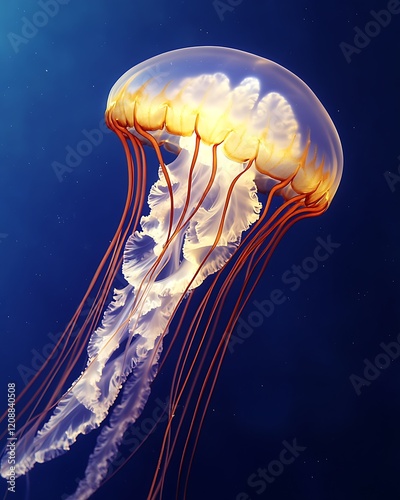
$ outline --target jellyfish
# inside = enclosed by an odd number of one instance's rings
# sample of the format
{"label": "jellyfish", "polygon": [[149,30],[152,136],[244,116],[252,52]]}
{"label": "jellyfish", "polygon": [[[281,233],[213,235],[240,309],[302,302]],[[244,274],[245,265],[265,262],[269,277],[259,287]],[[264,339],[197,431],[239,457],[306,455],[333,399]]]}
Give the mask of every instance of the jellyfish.
{"label": "jellyfish", "polygon": [[[161,54],[135,66],[118,79],[109,94],[105,116],[107,125],[121,141],[127,159],[128,185],[124,210],[114,236],[82,300],[55,350],[60,350],[59,361],[52,368],[47,361],[26,389],[31,396],[24,409],[27,418],[18,435],[15,471],[16,476],[24,475],[37,463],[48,461],[69,450],[79,436],[100,427],[97,443],[88,461],[86,471],[71,499],[88,499],[102,484],[127,428],[139,418],[150,396],[152,383],[166,359],[174,352],[167,419],[154,478],[149,488],[148,499],[162,498],[164,481],[174,452],[181,456],[176,489],[186,496],[187,480],[201,429],[227,348],[232,330],[285,232],[298,221],[323,214],[332,202],[342,176],[343,158],[339,136],[325,108],[307,85],[290,71],[267,59],[235,49],[220,47],[191,47]],[[146,174],[156,166],[148,164],[148,151],[152,151],[159,175],[146,198]],[[72,335],[88,297],[95,292],[95,301],[77,335]],[[63,390],[82,356],[87,348],[87,365],[64,394]],[[112,288],[120,266],[127,284],[120,288]],[[189,306],[197,289],[204,291],[195,308]],[[2,459],[1,475],[8,477],[7,452]],[[233,299],[233,282],[238,291]]]}

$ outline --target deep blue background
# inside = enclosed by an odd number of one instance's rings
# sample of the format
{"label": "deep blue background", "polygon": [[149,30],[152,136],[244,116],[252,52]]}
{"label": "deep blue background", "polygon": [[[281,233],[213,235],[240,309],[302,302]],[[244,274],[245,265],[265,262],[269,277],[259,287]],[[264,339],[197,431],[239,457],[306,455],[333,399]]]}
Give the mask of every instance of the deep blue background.
{"label": "deep blue background", "polygon": [[[193,45],[224,45],[248,51],[278,62],[302,78],[317,94],[335,122],[343,143],[345,162],[342,184],[329,211],[320,219],[304,221],[294,227],[279,247],[253,298],[264,300],[275,287],[285,289],[289,299],[232,354],[226,358],[203,431],[191,479],[188,499],[236,500],[241,491],[253,499],[399,499],[400,448],[400,360],[394,360],[358,397],[349,379],[351,374],[362,375],[365,357],[372,361],[382,352],[380,343],[393,341],[400,331],[399,289],[400,269],[399,252],[400,182],[390,189],[383,172],[396,173],[400,162],[399,92],[400,14],[348,63],[338,45],[342,42],[353,43],[355,25],[363,29],[374,11],[386,8],[386,0],[321,2],[300,0],[286,2],[245,0],[219,17],[211,1],[70,1],[16,54],[7,36],[11,31],[20,35],[24,16],[31,19],[40,8],[36,2],[16,0],[0,6],[1,110],[0,158],[0,297],[1,338],[0,391],[5,393],[8,381],[15,381],[20,391],[24,385],[17,367],[32,365],[32,349],[42,350],[50,333],[62,330],[75,309],[115,229],[124,201],[126,179],[124,154],[118,140],[110,134],[60,183],[50,164],[65,160],[65,146],[73,147],[84,138],[81,130],[95,128],[101,122],[109,89],[124,71],[149,57],[168,50]],[[75,477],[81,475],[94,441],[88,437],[66,456],[35,469],[29,479],[30,499],[51,500],[73,491]],[[160,433],[149,440],[136,457],[92,498],[144,498],[158,448]],[[342,245],[293,293],[282,284],[281,273],[313,254],[317,237],[328,237]],[[260,495],[246,483],[249,476],[278,457],[284,440],[294,440],[307,449]],[[169,380],[160,378],[155,396],[166,398]],[[26,480],[17,481],[17,493],[6,498],[25,499]],[[173,499],[173,483],[167,485],[165,499]],[[244,319],[254,309],[250,301]]]}

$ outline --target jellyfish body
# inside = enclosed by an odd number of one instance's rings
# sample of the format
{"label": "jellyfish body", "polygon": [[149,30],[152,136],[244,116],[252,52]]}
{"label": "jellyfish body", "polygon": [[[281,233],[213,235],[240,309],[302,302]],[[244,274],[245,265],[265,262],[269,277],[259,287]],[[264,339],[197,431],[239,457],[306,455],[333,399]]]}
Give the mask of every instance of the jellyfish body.
{"label": "jellyfish body", "polygon": [[[115,236],[95,278],[105,269],[96,301],[78,339],[62,351],[62,360],[79,355],[89,334],[87,367],[60,399],[51,398],[39,416],[29,419],[18,442],[16,474],[23,475],[37,463],[49,460],[68,450],[78,437],[101,425],[110,411],[110,419],[102,429],[82,480],[72,498],[88,498],[101,484],[126,430],[140,415],[151,392],[151,384],[158,371],[165,337],[177,311],[185,312],[184,303],[203,282],[207,292],[186,333],[172,383],[168,424],[149,498],[161,497],[163,481],[176,441],[172,435],[172,418],[185,390],[188,398],[193,397],[192,380],[197,383],[210,342],[208,338],[216,335],[218,318],[229,297],[231,282],[242,275],[243,292],[220,336],[216,351],[195,396],[204,403],[194,404],[194,413],[202,422],[234,324],[283,234],[298,220],[322,214],[330,204],[339,184],[343,162],[341,146],[335,127],[319,100],[302,81],[283,67],[257,56],[236,50],[218,47],[195,47],[166,53],[135,66],[121,77],[110,91],[105,120],[122,141],[127,158],[129,184],[125,209]],[[155,149],[159,164],[158,177],[148,196],[149,215],[141,216],[145,198],[146,160],[145,145]],[[99,327],[93,329],[120,263],[128,285],[121,290],[116,290]],[[216,293],[215,303],[207,310],[210,318],[201,332],[199,326],[212,290]],[[87,296],[93,288],[92,284],[65,333],[68,340]],[[170,164],[164,164],[162,146],[177,156]],[[197,443],[198,431],[193,424],[188,428]],[[272,202],[277,196],[283,200],[279,207],[272,209]],[[219,281],[220,272],[230,265],[223,282]],[[2,474],[7,475],[7,465],[3,457]],[[193,338],[201,338],[193,348]],[[69,374],[74,365],[68,362]]]}

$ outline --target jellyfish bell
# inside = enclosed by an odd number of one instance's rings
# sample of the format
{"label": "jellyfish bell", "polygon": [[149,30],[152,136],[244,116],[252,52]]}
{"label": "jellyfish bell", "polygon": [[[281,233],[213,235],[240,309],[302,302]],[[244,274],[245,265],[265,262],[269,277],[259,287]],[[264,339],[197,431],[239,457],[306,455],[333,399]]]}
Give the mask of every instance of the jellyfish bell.
{"label": "jellyfish bell", "polygon": [[331,119],[319,100],[307,85],[290,71],[275,63],[258,56],[241,51],[222,47],[193,47],[174,51],[154,57],[130,69],[115,83],[108,98],[107,113],[109,119],[135,132],[134,121],[153,136],[159,144],[179,150],[187,142],[183,138],[199,136],[204,146],[218,144],[225,157],[238,163],[254,160],[256,171],[273,180],[283,180],[288,178],[302,160],[303,165],[283,195],[288,198],[296,193],[314,193],[306,198],[306,203],[313,203],[321,193],[321,200],[330,203],[337,189],[341,177],[343,161],[340,140]]}
{"label": "jellyfish bell", "polygon": [[[150,395],[152,382],[179,338],[179,351],[172,376],[167,424],[156,469],[148,498],[160,498],[173,451],[180,450],[177,488],[186,493],[187,479],[201,428],[233,327],[283,235],[297,220],[322,214],[332,201],[341,177],[343,160],[339,137],[329,115],[307,85],[283,67],[255,55],[232,49],[217,47],[196,47],[168,52],[137,65],[123,75],[112,88],[107,102],[106,122],[121,140],[127,158],[128,186],[124,210],[114,237],[85,295],[64,334],[60,360],[55,369],[51,369],[28,403],[29,417],[21,430],[17,451],[16,475],[23,475],[37,463],[47,461],[68,450],[78,437],[102,425],[95,449],[89,459],[85,474],[72,498],[85,499],[100,487],[126,430],[140,415]],[[158,180],[152,185],[148,198],[149,214],[144,215],[147,163],[146,148],[154,148],[158,162]],[[61,398],[56,396],[79,360],[87,344],[87,367]],[[116,291],[100,323],[99,318],[120,264],[128,285]],[[86,299],[96,289],[96,299],[76,339],[71,336]],[[206,282],[204,296],[193,312],[189,307],[194,291]],[[221,310],[231,303],[228,321],[221,327]],[[240,291],[232,303],[232,282],[240,281]],[[168,165],[164,159],[163,148],[174,153],[175,157]],[[61,374],[57,390],[50,390],[58,370]],[[1,475],[7,476],[6,454],[2,462]],[[181,402],[185,405],[177,421],[173,419]],[[164,339],[171,328],[170,341],[164,354]],[[42,400],[45,410],[35,411]],[[107,426],[103,421],[110,414]],[[275,206],[277,197],[283,201]]]}

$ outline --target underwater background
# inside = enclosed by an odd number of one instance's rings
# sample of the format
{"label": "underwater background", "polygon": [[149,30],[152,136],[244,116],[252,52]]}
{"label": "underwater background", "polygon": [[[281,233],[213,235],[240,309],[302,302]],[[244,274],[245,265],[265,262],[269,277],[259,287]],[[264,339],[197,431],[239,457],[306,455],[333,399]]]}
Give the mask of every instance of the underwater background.
{"label": "underwater background", "polygon": [[[61,174],[55,165],[64,164],[68,151],[85,138],[85,132],[101,128],[108,93],[115,81],[129,68],[159,53],[187,46],[220,45],[248,51],[281,64],[304,80],[321,100],[335,124],[342,141],[345,162],[342,181],[332,205],[324,216],[299,222],[286,234],[241,317],[247,324],[257,301],[267,300],[274,288],[283,290],[286,300],[227,354],[204,424],[190,479],[187,499],[234,500],[353,500],[398,499],[400,495],[400,342],[400,231],[400,1],[373,0],[324,2],[299,0],[149,1],[59,0],[48,18],[40,14],[48,1],[3,1],[0,7],[1,109],[0,159],[0,410],[5,411],[7,382],[15,382],[18,394],[43,361],[46,351],[71,318],[116,228],[123,206],[126,189],[125,157],[117,137],[104,131],[101,139],[77,165]],[[94,436],[81,437],[69,453],[44,465],[37,465],[27,478],[17,479],[16,493],[8,493],[6,499],[58,500],[73,492],[94,445]],[[163,429],[161,423],[132,459],[94,495],[93,499],[145,499],[156,463]],[[155,410],[166,403],[171,374],[161,372],[144,413],[121,456],[128,457],[135,436],[145,436]],[[282,276],[311,257],[321,241],[329,248],[329,258],[290,284]],[[174,498],[176,482],[170,476],[163,493],[166,499]],[[282,465],[282,449],[290,449],[294,460]],[[7,491],[6,481],[1,480],[1,495]]]}

